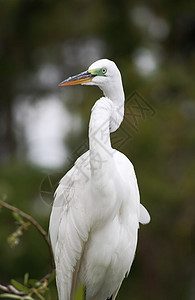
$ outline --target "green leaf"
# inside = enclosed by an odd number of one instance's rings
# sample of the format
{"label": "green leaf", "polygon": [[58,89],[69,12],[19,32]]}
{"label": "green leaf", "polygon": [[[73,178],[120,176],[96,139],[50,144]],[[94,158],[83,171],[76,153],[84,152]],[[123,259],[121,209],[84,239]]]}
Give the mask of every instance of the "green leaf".
{"label": "green leaf", "polygon": [[84,300],[84,291],[85,293],[84,285],[80,284],[78,288],[76,293],[75,298],[74,300]]}
{"label": "green leaf", "polygon": [[30,292],[28,288],[20,283],[13,279],[12,278],[11,282],[14,287],[20,291],[24,292],[26,294]]}
{"label": "green leaf", "polygon": [[36,279],[29,279],[28,281],[28,285],[31,287],[35,287],[36,284],[38,280]]}
{"label": "green leaf", "polygon": [[24,222],[22,218],[18,213],[14,212],[12,212],[12,215],[16,221],[17,221],[21,224],[23,224],[23,222]]}
{"label": "green leaf", "polygon": [[6,293],[2,294],[0,294],[0,298],[5,298],[3,299],[7,298],[16,299],[21,299],[19,300],[24,299],[20,297],[22,296],[10,294]]}
{"label": "green leaf", "polygon": [[24,285],[27,286],[28,284],[29,277],[29,273],[25,273],[24,278]]}

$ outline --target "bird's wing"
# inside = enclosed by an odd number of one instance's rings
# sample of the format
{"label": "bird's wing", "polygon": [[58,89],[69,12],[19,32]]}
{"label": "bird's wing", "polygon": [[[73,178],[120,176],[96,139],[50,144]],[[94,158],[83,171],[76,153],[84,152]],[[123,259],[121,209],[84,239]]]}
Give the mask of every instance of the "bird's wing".
{"label": "bird's wing", "polygon": [[150,215],[146,208],[140,203],[140,213],[139,222],[142,224],[147,224],[149,223],[151,218],[150,219]]}
{"label": "bird's wing", "polygon": [[[89,171],[86,167],[88,158],[88,152],[87,152],[79,158],[72,169],[63,177],[55,194],[55,198],[50,219],[50,235],[57,271],[56,275],[58,291],[60,300],[72,299],[77,283],[77,278],[80,261],[85,243],[88,238],[89,227],[88,220],[85,210],[85,203],[87,195],[89,182]],[[85,173],[81,172],[84,170]]]}
{"label": "bird's wing", "polygon": [[147,210],[140,202],[140,198],[138,185],[136,176],[134,168],[132,163],[131,162],[125,155],[118,151],[115,152],[115,157],[116,163],[119,162],[118,166],[119,166],[118,170],[124,181],[126,181],[127,180],[130,185],[131,195],[131,199],[134,199],[134,202],[137,203],[137,211],[139,222],[139,223],[144,224],[148,224],[150,221],[150,216]]}

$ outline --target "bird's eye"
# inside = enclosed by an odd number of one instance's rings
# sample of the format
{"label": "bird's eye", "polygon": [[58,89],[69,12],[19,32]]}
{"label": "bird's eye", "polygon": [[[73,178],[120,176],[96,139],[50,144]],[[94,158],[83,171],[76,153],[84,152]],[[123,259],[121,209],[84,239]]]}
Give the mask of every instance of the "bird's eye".
{"label": "bird's eye", "polygon": [[102,69],[102,73],[105,74],[106,74],[107,70],[104,66]]}

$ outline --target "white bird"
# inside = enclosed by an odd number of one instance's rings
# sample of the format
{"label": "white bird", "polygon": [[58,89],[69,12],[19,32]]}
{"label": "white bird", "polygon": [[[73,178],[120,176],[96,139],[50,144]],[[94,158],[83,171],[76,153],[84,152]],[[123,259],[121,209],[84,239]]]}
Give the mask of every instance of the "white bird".
{"label": "white bird", "polygon": [[85,300],[98,300],[115,299],[123,280],[130,270],[134,258],[137,242],[139,223],[147,224],[150,220],[149,212],[140,204],[138,185],[133,165],[125,155],[111,147],[110,133],[118,129],[123,119],[124,113],[124,94],[120,72],[115,63],[107,59],[102,59],[95,62],[84,72],[63,81],[60,86],[81,84],[98,86],[105,96],[97,100],[91,111],[89,127],[89,150],[76,160],[74,165],[61,180],[55,194],[55,198],[51,214],[49,230],[56,266],[56,277],[59,300],[74,300],[75,291],[80,283],[85,286]]}

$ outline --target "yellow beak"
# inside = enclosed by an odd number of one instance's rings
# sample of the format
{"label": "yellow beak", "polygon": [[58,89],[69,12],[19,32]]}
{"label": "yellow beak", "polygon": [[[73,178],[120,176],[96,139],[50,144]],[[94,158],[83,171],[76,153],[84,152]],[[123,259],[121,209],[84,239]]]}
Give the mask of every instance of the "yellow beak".
{"label": "yellow beak", "polygon": [[93,79],[92,78],[96,76],[96,75],[89,73],[91,72],[86,71],[84,72],[83,72],[77,75],[70,77],[67,79],[63,81],[58,85],[61,86],[67,86],[80,84],[89,82]]}

